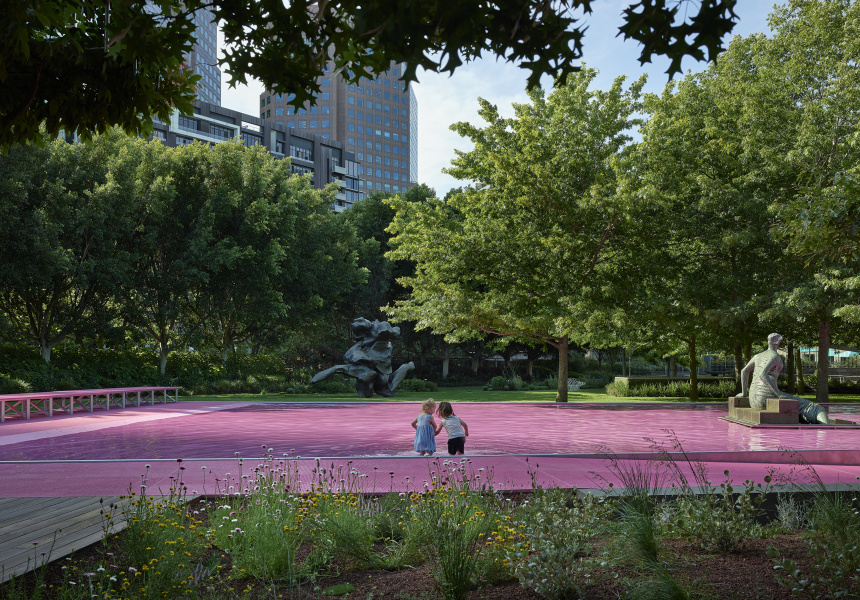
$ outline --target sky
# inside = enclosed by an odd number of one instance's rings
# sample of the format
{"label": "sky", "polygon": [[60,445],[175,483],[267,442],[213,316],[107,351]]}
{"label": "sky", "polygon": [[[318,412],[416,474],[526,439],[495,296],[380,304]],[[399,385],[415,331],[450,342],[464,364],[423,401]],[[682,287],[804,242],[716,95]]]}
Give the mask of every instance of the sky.
{"label": "sky", "polygon": [[[441,199],[450,188],[468,184],[444,174],[442,170],[450,165],[455,149],[468,151],[472,143],[448,129],[453,122],[465,121],[480,126],[485,125],[478,115],[478,96],[497,106],[503,118],[513,116],[512,104],[526,102],[525,86],[528,72],[513,64],[486,57],[468,63],[449,76],[419,70],[417,85],[413,83],[418,102],[418,182],[429,184]],[[593,3],[594,12],[583,19],[588,28],[583,41],[583,64],[600,71],[593,87],[606,90],[617,76],[625,75],[632,82],[645,73],[649,76],[644,92],[659,93],[668,81],[667,69],[670,61],[661,57],[654,57],[653,62],[640,67],[638,59],[642,47],[636,42],[615,37],[622,22],[621,11],[631,4],[630,0],[603,0]],[[767,17],[773,6],[772,0],[740,0],[735,9],[740,19],[730,36],[738,35],[745,36],[758,32],[769,32]],[[226,82],[228,78],[222,72],[222,106],[249,114],[256,114],[263,85],[259,82],[230,89]],[[708,63],[686,58],[682,66],[684,71],[698,72],[706,68]],[[547,77],[541,82],[545,86],[551,85],[551,80]]]}

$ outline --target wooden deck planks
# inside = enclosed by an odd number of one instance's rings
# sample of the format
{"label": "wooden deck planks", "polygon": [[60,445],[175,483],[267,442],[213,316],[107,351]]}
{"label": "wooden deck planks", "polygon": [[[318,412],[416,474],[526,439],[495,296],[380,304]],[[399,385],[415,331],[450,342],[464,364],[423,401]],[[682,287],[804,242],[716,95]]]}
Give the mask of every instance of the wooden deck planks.
{"label": "wooden deck planks", "polygon": [[[31,498],[3,499],[0,503],[0,568],[3,581],[39,567],[47,556],[42,557],[41,552],[50,553],[50,560],[62,558],[101,540],[104,534],[103,527],[102,508],[107,508],[111,502],[120,503],[119,497],[105,497],[102,504],[99,497],[78,497],[74,498]],[[121,518],[115,518],[111,532],[117,532],[125,527]]]}

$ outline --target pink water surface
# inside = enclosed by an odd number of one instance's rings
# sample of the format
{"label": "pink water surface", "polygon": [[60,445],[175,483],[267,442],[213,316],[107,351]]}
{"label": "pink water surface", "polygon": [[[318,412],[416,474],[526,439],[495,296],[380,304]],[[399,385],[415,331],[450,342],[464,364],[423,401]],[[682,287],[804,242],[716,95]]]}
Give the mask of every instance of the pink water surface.
{"label": "pink water surface", "polygon": [[[100,417],[96,413],[51,420],[50,437],[43,437],[48,427],[10,421],[0,427],[0,461],[210,458],[254,457],[269,452],[304,457],[367,457],[411,456],[414,431],[410,425],[421,409],[417,403],[262,403],[226,408],[222,406],[146,420],[123,419],[91,429],[87,424]],[[785,449],[841,452],[838,463],[855,462],[857,453],[843,454],[845,450],[860,451],[860,429],[804,427],[780,429],[754,429],[720,420],[726,413],[725,405],[719,404],[598,404],[472,403],[455,403],[456,414],[469,424],[468,455],[523,454],[587,454],[610,450],[616,453],[648,452],[676,437],[687,452],[715,453],[776,452]],[[860,422],[855,406],[833,405],[830,415]],[[184,403],[170,407],[149,407],[139,411],[180,411]],[[443,431],[437,438],[438,449],[444,454],[447,439]]]}

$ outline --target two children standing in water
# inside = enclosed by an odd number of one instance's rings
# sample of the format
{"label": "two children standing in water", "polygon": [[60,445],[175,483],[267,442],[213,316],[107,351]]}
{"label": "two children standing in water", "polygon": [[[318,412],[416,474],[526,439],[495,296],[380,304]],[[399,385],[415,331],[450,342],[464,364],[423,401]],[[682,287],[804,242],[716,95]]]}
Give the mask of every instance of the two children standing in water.
{"label": "two children standing in water", "polygon": [[[411,424],[416,430],[414,449],[420,455],[432,455],[436,450],[435,437],[444,427],[448,436],[448,454],[453,455],[463,455],[465,439],[468,435],[468,425],[454,414],[452,406],[449,402],[440,402],[436,411],[436,403],[432,398],[425,400],[422,404],[422,412]],[[433,417],[435,411],[441,418],[438,426]]]}

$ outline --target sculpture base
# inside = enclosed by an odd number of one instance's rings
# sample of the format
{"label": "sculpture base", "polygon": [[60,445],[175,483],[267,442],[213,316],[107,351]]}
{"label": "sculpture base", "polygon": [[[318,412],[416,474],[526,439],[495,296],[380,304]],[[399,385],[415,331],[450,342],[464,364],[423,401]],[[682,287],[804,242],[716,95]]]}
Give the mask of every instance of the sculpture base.
{"label": "sculpture base", "polygon": [[860,428],[860,423],[837,419],[831,419],[829,424],[804,424],[799,421],[798,400],[782,398],[767,398],[767,406],[763,409],[755,409],[750,407],[749,398],[738,396],[728,398],[729,415],[720,419],[750,427],[800,427],[804,428],[817,427],[831,428],[833,427]]}

